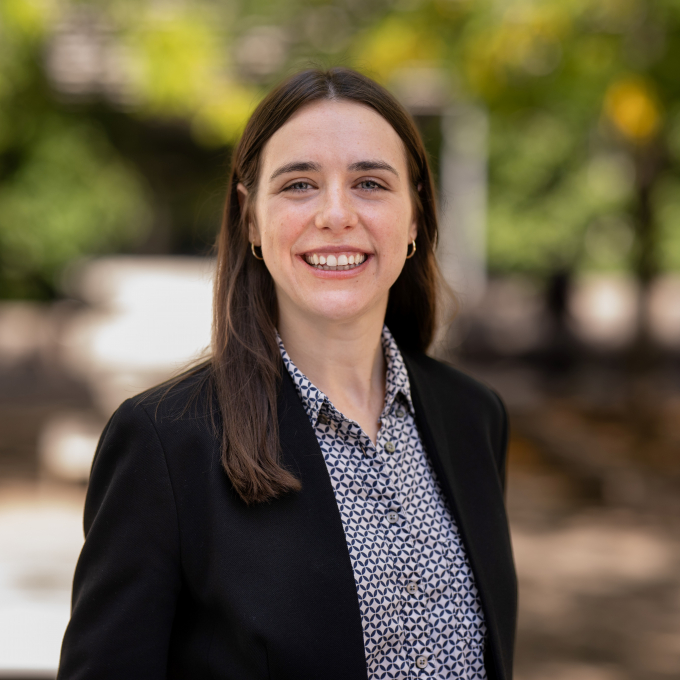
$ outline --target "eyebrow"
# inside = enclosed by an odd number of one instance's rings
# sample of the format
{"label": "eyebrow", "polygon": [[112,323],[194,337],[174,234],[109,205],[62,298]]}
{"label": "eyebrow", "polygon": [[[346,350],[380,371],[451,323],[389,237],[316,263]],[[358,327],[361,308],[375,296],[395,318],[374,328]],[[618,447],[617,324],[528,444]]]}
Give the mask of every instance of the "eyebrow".
{"label": "eyebrow", "polygon": [[398,171],[389,164],[383,161],[377,160],[368,160],[364,161],[360,161],[352,164],[347,168],[351,171],[386,170],[399,177]]}
{"label": "eyebrow", "polygon": [[[280,175],[292,172],[313,172],[321,170],[321,166],[314,162],[297,161],[289,163],[278,168],[271,176],[269,181],[272,181]],[[383,161],[377,160],[366,160],[352,163],[348,168],[349,171],[357,171],[386,170],[399,177],[398,171],[389,164]]]}
{"label": "eyebrow", "polygon": [[280,167],[271,175],[270,180],[271,181],[283,174],[294,172],[303,172],[318,171],[322,168],[319,164],[312,162],[297,162],[289,163]]}

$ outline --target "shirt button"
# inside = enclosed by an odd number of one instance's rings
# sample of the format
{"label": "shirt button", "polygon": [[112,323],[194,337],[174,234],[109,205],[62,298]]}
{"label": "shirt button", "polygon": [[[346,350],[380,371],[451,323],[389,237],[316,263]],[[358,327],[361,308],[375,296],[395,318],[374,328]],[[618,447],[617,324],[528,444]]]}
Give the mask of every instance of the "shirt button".
{"label": "shirt button", "polygon": [[388,511],[387,518],[389,523],[394,524],[398,522],[399,521],[399,517],[398,513],[394,511],[390,511],[389,513]]}
{"label": "shirt button", "polygon": [[428,664],[428,660],[427,656],[423,655],[417,657],[415,662],[417,667],[420,669],[424,669]]}
{"label": "shirt button", "polygon": [[402,418],[406,415],[406,413],[403,409],[399,409],[396,413],[397,417]]}
{"label": "shirt button", "polygon": [[384,447],[387,452],[391,453],[395,451],[395,447],[393,443],[389,441],[385,443]]}
{"label": "shirt button", "polygon": [[411,582],[407,585],[406,589],[410,594],[414,594],[418,592],[418,584],[415,582]]}

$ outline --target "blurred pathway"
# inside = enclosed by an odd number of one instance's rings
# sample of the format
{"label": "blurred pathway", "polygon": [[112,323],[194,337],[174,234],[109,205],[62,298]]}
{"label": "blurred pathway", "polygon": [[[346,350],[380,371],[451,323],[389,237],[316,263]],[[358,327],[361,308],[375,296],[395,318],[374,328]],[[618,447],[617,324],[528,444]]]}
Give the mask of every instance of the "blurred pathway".
{"label": "blurred pathway", "polygon": [[508,502],[520,589],[520,607],[515,680],[677,680],[680,676],[680,517],[659,514],[644,507],[616,507],[579,497],[577,485],[563,473],[522,459],[516,442],[511,447],[511,463],[508,490]]}
{"label": "blurred pathway", "polygon": [[5,485],[0,487],[0,677],[53,678],[57,667],[62,636],[69,617],[71,584],[74,566],[83,542],[82,521],[83,489],[36,484]]}

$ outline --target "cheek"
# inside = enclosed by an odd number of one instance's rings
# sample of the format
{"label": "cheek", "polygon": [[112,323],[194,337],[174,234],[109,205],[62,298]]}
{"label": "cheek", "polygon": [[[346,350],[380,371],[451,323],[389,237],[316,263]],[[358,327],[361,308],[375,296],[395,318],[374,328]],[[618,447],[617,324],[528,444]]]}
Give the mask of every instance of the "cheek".
{"label": "cheek", "polygon": [[411,233],[411,226],[413,222],[411,215],[411,209],[409,205],[405,205],[388,214],[383,214],[375,223],[380,232],[379,237],[383,245],[389,252],[401,252],[405,244],[412,240]]}
{"label": "cheek", "polygon": [[265,240],[272,246],[278,250],[284,248],[291,247],[300,234],[304,224],[304,216],[301,210],[294,207],[286,207],[288,208],[274,209],[263,212],[261,224],[261,232]]}

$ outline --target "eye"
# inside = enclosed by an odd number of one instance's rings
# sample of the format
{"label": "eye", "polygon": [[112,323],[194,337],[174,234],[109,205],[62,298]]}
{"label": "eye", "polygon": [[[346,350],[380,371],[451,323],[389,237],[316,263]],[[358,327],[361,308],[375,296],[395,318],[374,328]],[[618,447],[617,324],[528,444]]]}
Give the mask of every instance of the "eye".
{"label": "eye", "polygon": [[361,189],[371,192],[382,190],[386,188],[374,180],[362,180],[357,186]]}
{"label": "eye", "polygon": [[308,182],[300,180],[293,183],[283,188],[283,191],[291,192],[295,193],[299,193],[303,192],[312,187],[312,185]]}

